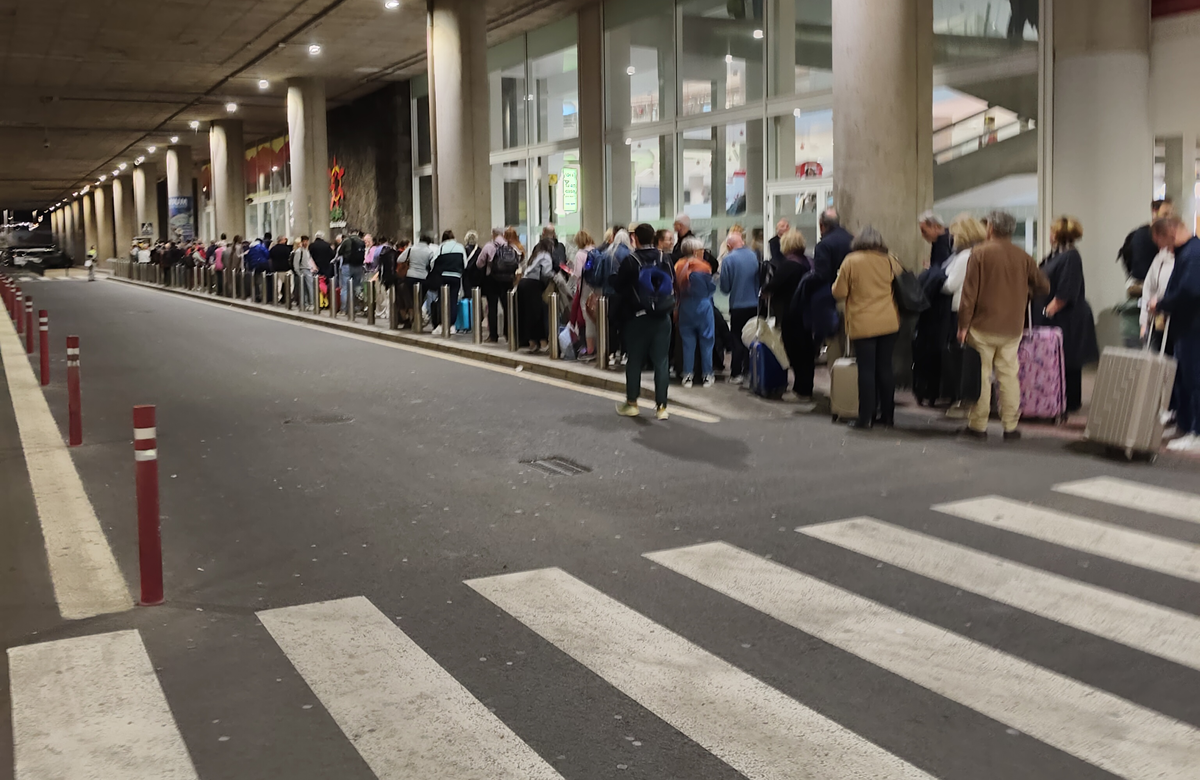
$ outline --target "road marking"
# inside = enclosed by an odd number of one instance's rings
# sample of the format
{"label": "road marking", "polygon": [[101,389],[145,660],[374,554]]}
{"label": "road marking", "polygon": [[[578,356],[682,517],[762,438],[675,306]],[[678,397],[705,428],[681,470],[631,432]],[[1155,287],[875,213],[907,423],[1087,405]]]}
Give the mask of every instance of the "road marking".
{"label": "road marking", "polygon": [[1193,779],[1200,762],[1200,730],[1119,698],[724,543],[712,543],[645,555],[652,561],[921,686],[1101,768],[1131,780]]}
{"label": "road marking", "polygon": [[1003,529],[1055,544],[1177,577],[1200,582],[1200,547],[1138,531],[999,497],[993,496],[934,506],[935,511]]}
{"label": "road marking", "polygon": [[869,518],[860,518],[797,528],[797,532],[890,564],[906,570],[1195,669],[1200,669],[1200,618],[1105,589],[1082,583]]}
{"label": "road marking", "polygon": [[79,619],[132,609],[133,604],[129,591],[61,434],[49,410],[44,394],[8,317],[0,315],[0,350],[40,522],[56,599],[63,619]]}
{"label": "road marking", "polygon": [[847,780],[851,778],[931,778],[927,774],[571,576],[556,568],[468,581],[467,585],[751,780]]}
{"label": "road marking", "polygon": [[1156,487],[1108,476],[1057,485],[1053,489],[1058,492],[1082,497],[1115,505],[1195,523],[1200,523],[1200,495]]}
{"label": "road marking", "polygon": [[[392,349],[488,371],[512,378],[528,381],[616,402],[625,401],[624,394],[580,385],[526,371],[521,371],[455,355],[393,342],[377,337],[325,327],[307,322],[249,310],[189,295],[182,297],[193,302],[268,320],[277,323],[290,324],[330,335],[334,335]],[[670,407],[671,416],[708,424],[721,423],[720,417],[675,405]],[[651,410],[655,408],[654,401],[642,398],[638,400],[641,409]],[[126,284],[125,286],[150,292],[156,292],[136,284]]]}
{"label": "road marking", "polygon": [[257,613],[260,620],[379,780],[408,780],[412,778],[443,778],[447,780],[561,780],[561,776],[363,596]]}
{"label": "road marking", "polygon": [[16,780],[37,780],[89,778],[120,778],[124,780],[195,780],[198,776],[175,722],[139,633],[135,629],[10,648],[8,654],[11,691]]}

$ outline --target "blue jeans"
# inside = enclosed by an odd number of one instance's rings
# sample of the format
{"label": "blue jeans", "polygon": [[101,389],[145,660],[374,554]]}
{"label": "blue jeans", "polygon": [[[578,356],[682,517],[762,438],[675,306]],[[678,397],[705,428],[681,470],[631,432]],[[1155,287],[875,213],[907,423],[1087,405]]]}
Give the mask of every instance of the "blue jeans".
{"label": "blue jeans", "polygon": [[688,316],[681,313],[678,328],[682,351],[682,367],[684,376],[694,376],[696,346],[699,341],[701,365],[701,377],[710,377],[713,373],[713,350],[715,338],[713,313],[709,310],[707,316],[701,315]]}
{"label": "blue jeans", "polygon": [[300,287],[301,310],[306,310],[311,307],[315,297],[314,277],[311,272],[304,272],[299,275]]}
{"label": "blue jeans", "polygon": [[363,266],[357,266],[343,265],[341,269],[341,291],[343,310],[349,313],[349,308],[362,290],[365,276],[365,270]]}

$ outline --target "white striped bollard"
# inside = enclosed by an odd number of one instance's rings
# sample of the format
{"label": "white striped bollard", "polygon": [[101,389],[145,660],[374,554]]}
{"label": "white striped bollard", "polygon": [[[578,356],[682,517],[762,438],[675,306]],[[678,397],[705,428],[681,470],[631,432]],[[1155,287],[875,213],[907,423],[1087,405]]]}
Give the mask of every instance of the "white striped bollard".
{"label": "white striped bollard", "polygon": [[79,446],[83,443],[81,413],[80,376],[80,344],[78,336],[67,336],[67,371],[68,393],[69,431],[69,446]]}
{"label": "white striped bollard", "polygon": [[42,386],[49,386],[49,381],[50,371],[48,329],[48,314],[47,310],[39,310],[38,314],[39,324],[40,373],[40,382]]}

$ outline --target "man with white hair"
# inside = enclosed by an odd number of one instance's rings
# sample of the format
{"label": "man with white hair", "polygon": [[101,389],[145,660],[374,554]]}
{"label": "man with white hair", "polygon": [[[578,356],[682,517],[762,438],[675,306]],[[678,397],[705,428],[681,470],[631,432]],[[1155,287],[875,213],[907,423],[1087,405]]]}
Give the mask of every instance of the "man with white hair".
{"label": "man with white hair", "polygon": [[926,210],[919,218],[919,229],[924,239],[931,244],[931,253],[929,261],[925,267],[930,268],[938,268],[944,266],[952,254],[952,239],[942,219],[931,210]]}
{"label": "man with white hair", "polygon": [[691,217],[685,213],[681,212],[675,218],[673,226],[676,238],[676,243],[671,254],[673,263],[679,261],[684,255],[683,248],[683,242],[688,238],[694,236],[691,230]]}

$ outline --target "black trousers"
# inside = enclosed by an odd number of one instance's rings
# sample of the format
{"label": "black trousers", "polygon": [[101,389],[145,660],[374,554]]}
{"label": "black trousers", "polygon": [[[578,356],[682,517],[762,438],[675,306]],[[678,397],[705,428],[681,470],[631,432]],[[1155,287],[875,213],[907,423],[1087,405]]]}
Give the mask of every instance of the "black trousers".
{"label": "black trousers", "polygon": [[859,425],[869,426],[874,423],[876,409],[880,409],[880,419],[883,424],[891,426],[894,422],[895,399],[895,382],[893,358],[897,337],[895,333],[875,337],[853,340],[857,360],[859,400]]}
{"label": "black trousers", "polygon": [[1068,412],[1079,411],[1082,407],[1082,368],[1071,368],[1069,367],[1065,369],[1065,376],[1067,407]]}
{"label": "black trousers", "polygon": [[730,371],[730,378],[736,379],[744,375],[749,367],[749,350],[742,340],[742,332],[748,322],[758,316],[757,306],[730,310],[730,320],[732,355]]}
{"label": "black trousers", "polygon": [[547,309],[542,297],[545,287],[544,281],[533,279],[522,279],[518,284],[517,291],[519,344],[534,346],[548,341],[548,316]]}
{"label": "black trousers", "polygon": [[805,330],[800,323],[784,323],[782,330],[782,341],[794,374],[793,391],[800,396],[813,396],[816,348],[811,332]]}
{"label": "black trousers", "polygon": [[[489,340],[495,342],[499,340],[502,327],[505,337],[507,337],[507,323],[508,291],[512,289],[510,280],[498,281],[489,276],[485,280],[482,286],[487,299],[487,317]],[[504,318],[502,326],[498,322],[498,317],[502,310]]]}
{"label": "black trousers", "polygon": [[[457,311],[456,307],[459,296],[461,282],[459,278],[444,276],[441,284],[449,288],[449,299],[451,307],[450,317],[451,317],[450,325],[453,325],[457,317]],[[441,317],[441,298],[442,290],[439,286],[434,292],[438,297],[432,307],[431,316],[432,325],[436,328],[442,326]]]}

